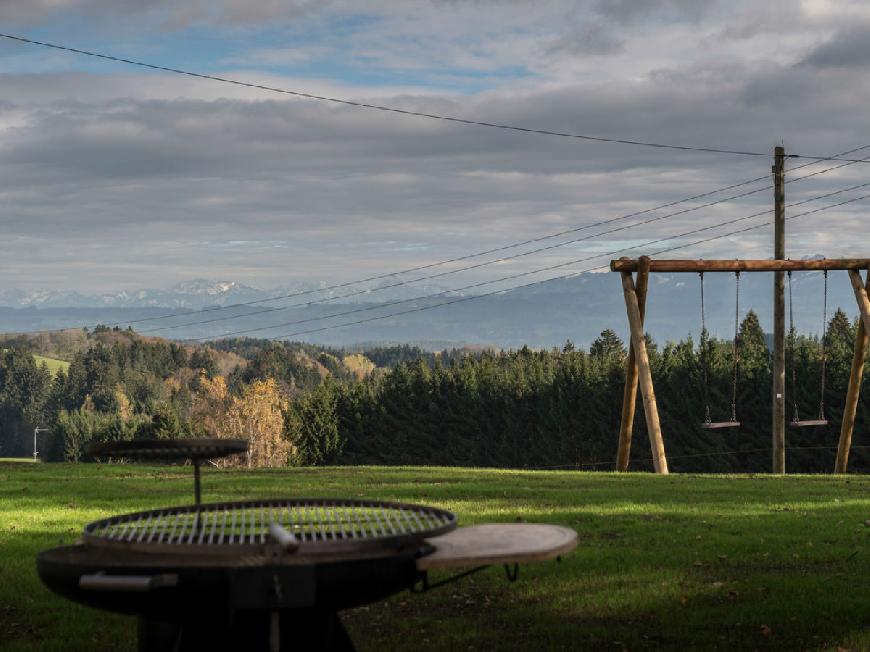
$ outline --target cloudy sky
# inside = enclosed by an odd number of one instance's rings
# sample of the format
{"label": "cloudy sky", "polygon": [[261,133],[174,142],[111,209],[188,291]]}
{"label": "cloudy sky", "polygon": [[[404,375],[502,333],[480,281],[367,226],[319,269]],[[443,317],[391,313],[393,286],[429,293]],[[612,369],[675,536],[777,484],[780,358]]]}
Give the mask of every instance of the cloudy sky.
{"label": "cloudy sky", "polygon": [[[0,261],[0,289],[76,289],[87,292],[164,286],[195,277],[238,281],[265,288],[303,281],[343,282],[463,255],[595,223],[770,174],[771,158],[652,149],[467,126],[304,99],[144,69],[0,39]],[[598,136],[764,152],[783,142],[788,152],[824,156],[870,145],[870,4],[859,0],[594,0],[562,1],[428,0],[394,1],[325,0],[5,0],[0,6],[2,32],[158,64],[294,90],[476,120]],[[768,215],[652,246],[645,243],[765,210],[773,199],[769,190],[669,218],[669,213],[768,185],[768,180],[573,235],[574,239],[661,216],[665,219],[437,280],[450,288],[626,249],[633,256],[770,221]],[[866,213],[870,200],[864,199],[789,222],[788,255],[868,255]],[[770,227],[673,252],[670,257],[768,257],[772,252]],[[794,203],[870,181],[870,165],[854,164],[787,186],[787,200]],[[791,215],[870,193],[870,186],[788,209]],[[595,267],[610,259],[606,256],[525,278],[523,282]],[[834,166],[827,162],[788,172],[790,178]],[[502,253],[517,253],[573,238],[566,236]],[[809,162],[790,159],[790,169]],[[870,147],[851,156],[870,156]]]}

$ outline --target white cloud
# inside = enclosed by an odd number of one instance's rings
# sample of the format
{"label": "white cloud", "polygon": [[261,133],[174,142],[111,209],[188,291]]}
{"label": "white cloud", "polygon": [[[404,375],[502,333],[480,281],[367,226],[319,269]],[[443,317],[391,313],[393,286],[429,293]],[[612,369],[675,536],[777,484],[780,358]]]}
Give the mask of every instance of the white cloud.
{"label": "white cloud", "polygon": [[[6,264],[1,287],[62,286],[101,290],[159,285],[193,277],[235,278],[264,287],[297,278],[343,280],[430,262],[607,219],[768,173],[770,160],[644,149],[472,127],[300,99],[223,84],[93,62],[30,48],[6,46],[0,53],[4,100],[0,107],[0,256]],[[860,3],[806,3],[771,35],[773,12],[753,2],[484,2],[365,3],[366,22],[354,23],[362,12],[358,3],[240,3],[220,2],[127,3],[83,2],[18,4],[18,19],[41,25],[103,12],[88,37],[98,50],[107,25],[136,21],[143,33],[185,48],[164,31],[194,25],[226,35],[227,45],[215,55],[216,74],[317,94],[366,100],[404,108],[569,132],[767,152],[783,137],[789,150],[824,155],[865,143],[870,83],[859,66],[811,66],[862,11]],[[749,214],[771,204],[768,191],[752,197],[651,223],[504,264],[498,274],[555,264]],[[862,214],[855,205],[789,224],[791,255],[852,255],[861,253]],[[769,255],[769,232],[762,230],[686,250],[692,256]],[[791,201],[861,181],[868,167],[854,166],[787,188]],[[283,23],[314,26],[323,37],[313,42],[257,45],[250,36]],[[300,63],[344,65],[343,78],[311,78],[292,71]],[[457,280],[457,286],[489,276],[487,268]],[[625,221],[629,225],[667,211]]]}

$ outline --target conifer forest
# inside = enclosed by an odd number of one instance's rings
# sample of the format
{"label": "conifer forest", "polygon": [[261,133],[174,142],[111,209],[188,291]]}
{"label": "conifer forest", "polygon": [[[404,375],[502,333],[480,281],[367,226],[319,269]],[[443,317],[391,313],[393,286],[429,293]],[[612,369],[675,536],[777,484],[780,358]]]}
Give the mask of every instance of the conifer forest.
{"label": "conifer forest", "polygon": [[[550,350],[450,350],[432,352],[405,345],[353,351],[252,339],[229,339],[198,346],[141,336],[132,331],[97,327],[93,332],[73,331],[6,337],[0,359],[0,456],[32,455],[34,427],[49,429],[38,437],[39,456],[44,460],[89,461],[84,449],[88,442],[142,438],[239,437],[251,440],[251,454],[233,463],[258,466],[374,464],[613,470],[625,373],[626,345],[613,331],[604,331],[585,351],[568,342]],[[660,344],[647,337],[667,453],[673,470],[687,472],[768,472],[770,465],[770,421],[771,353],[756,314],[750,311],[740,325],[736,349],[738,355],[735,412],[741,428],[711,431],[700,428],[708,410],[713,421],[731,417],[735,342],[706,337]],[[822,408],[830,423],[825,427],[789,428],[786,445],[788,472],[828,473],[832,470],[857,324],[837,310],[823,338],[790,333],[787,348],[788,422],[797,416],[814,420]],[[637,407],[632,448],[632,470],[652,469],[642,409]],[[855,439],[849,470],[870,471],[870,444]],[[70,366],[52,373],[35,355],[67,359]],[[857,433],[866,432],[869,401],[865,392],[858,410]]]}

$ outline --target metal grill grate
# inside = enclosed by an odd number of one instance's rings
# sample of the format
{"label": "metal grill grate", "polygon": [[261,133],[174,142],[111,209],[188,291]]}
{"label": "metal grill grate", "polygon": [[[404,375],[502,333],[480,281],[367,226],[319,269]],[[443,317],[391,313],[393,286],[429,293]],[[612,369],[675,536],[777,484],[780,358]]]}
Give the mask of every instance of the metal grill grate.
{"label": "metal grill grate", "polygon": [[269,525],[276,524],[295,537],[301,549],[312,552],[373,545],[386,545],[408,540],[419,540],[448,532],[456,527],[455,514],[433,507],[390,502],[337,499],[289,499],[211,504],[163,509],[118,516],[94,522],[85,527],[85,539],[90,543],[101,545],[118,545],[147,550],[155,550],[170,547],[174,550],[207,550],[214,552],[265,547],[270,542]]}

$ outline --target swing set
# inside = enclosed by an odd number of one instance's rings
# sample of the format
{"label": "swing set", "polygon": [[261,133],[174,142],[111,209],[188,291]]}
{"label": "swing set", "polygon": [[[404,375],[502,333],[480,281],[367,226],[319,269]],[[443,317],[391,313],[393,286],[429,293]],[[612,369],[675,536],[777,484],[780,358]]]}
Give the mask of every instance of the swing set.
{"label": "swing set", "polygon": [[[620,272],[631,335],[627,364],[616,470],[624,472],[628,468],[637,391],[641,390],[654,467],[657,473],[669,473],[643,329],[649,277],[650,272],[682,273],[691,271],[700,275],[701,332],[706,334],[704,274],[711,272],[731,272],[735,278],[734,336],[732,344],[731,402],[729,420],[712,421],[710,402],[710,352],[702,340],[701,354],[704,400],[704,419],[700,428],[711,430],[739,428],[741,424],[737,415],[740,353],[739,330],[740,274],[746,272],[787,273],[789,320],[788,355],[786,355],[783,313],[778,312],[779,328],[774,328],[774,394],[773,399],[774,471],[780,456],[779,473],[784,471],[785,372],[786,359],[790,360],[792,411],[790,427],[823,427],[828,425],[825,410],[828,271],[847,270],[854,291],[861,318],[859,322],[834,472],[845,473],[854,429],[865,355],[870,339],[870,270],[864,282],[860,271],[870,269],[870,259],[802,260],[653,260],[645,256],[635,260],[625,258],[611,261],[611,271]],[[819,343],[820,351],[819,410],[817,419],[801,419],[798,410],[799,389],[797,380],[792,275],[794,271],[822,271],[824,279],[822,319],[823,328]]]}
{"label": "swing set", "polygon": [[[732,342],[732,358],[730,420],[712,422],[710,404],[710,350],[705,344],[704,339],[707,332],[705,310],[704,271],[699,272],[700,284],[700,301],[702,342],[700,350],[703,384],[704,408],[704,420],[700,426],[705,429],[718,429],[739,428],[741,424],[737,417],[737,400],[740,357],[739,346],[739,326],[740,270],[734,272],[735,282],[735,298],[734,331]],[[800,420],[798,403],[800,396],[797,380],[797,365],[795,359],[795,334],[792,283],[792,270],[787,271],[788,289],[789,334],[786,359],[791,361],[791,392],[793,403],[792,418],[788,424],[791,427],[819,427],[829,425],[825,415],[824,397],[826,382],[826,371],[827,353],[826,349],[827,317],[828,269],[822,270],[824,280],[822,322],[822,334],[819,342],[821,366],[821,375],[819,383],[819,404],[818,419]]]}

